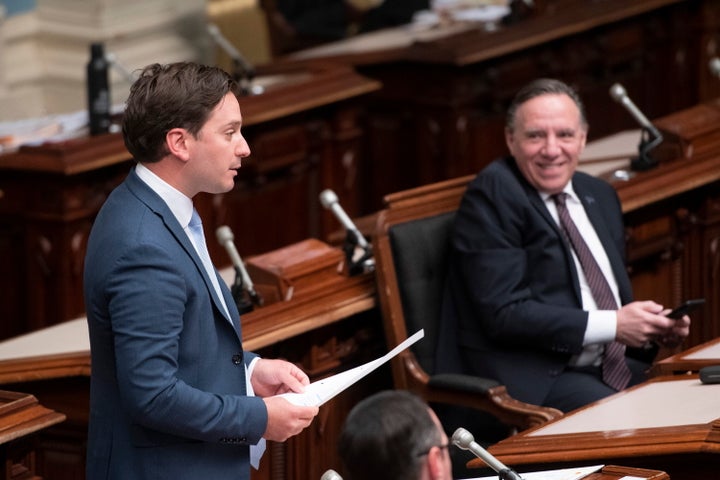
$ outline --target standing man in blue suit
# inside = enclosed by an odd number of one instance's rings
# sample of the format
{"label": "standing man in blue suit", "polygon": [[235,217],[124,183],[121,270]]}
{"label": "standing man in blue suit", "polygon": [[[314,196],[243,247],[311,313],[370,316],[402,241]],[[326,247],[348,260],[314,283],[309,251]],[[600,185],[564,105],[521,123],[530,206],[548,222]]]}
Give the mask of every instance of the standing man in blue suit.
{"label": "standing man in blue suit", "polygon": [[305,373],[287,361],[264,359],[242,349],[240,317],[231,294],[209,260],[202,235],[194,236],[193,230],[201,226],[191,199],[199,192],[222,193],[231,190],[241,162],[251,151],[241,133],[242,118],[238,101],[239,88],[228,74],[217,68],[188,63],[147,66],[131,89],[123,120],[123,133],[126,146],[138,163],[126,179],[108,198],[95,221],[89,240],[85,262],[84,290],[90,335],[92,364],[87,468],[88,480],[113,479],[248,479],[252,451],[265,440],[284,441],[310,425],[319,408],[294,406],[276,394],[302,391],[309,381]]}
{"label": "standing man in blue suit", "polygon": [[456,336],[439,344],[437,362],[441,365],[459,351],[462,366],[474,374],[497,379],[519,400],[569,411],[642,381],[658,345],[676,346],[688,335],[690,320],[687,316],[677,321],[667,318],[663,306],[653,301],[633,301],[630,281],[625,266],[625,233],[620,202],[612,185],[576,170],[589,128],[582,103],[575,91],[560,81],[540,78],[520,90],[509,107],[506,126],[506,140],[511,156],[490,163],[470,184],[461,202],[454,227],[448,285],[443,307],[445,325],[457,327]]}

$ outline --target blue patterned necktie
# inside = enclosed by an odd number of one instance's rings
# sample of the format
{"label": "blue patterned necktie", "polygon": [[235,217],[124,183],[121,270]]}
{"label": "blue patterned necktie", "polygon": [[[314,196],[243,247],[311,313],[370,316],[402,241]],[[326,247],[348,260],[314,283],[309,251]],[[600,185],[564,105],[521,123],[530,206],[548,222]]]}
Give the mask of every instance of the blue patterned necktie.
{"label": "blue patterned necktie", "polygon": [[[617,310],[618,306],[610,286],[590,250],[569,214],[566,204],[567,193],[563,192],[552,196],[556,205],[563,231],[576,254],[580,263],[597,306],[601,310]],[[628,384],[632,375],[625,360],[625,345],[614,341],[606,345],[602,365],[602,377],[605,384],[619,391],[625,388]]]}

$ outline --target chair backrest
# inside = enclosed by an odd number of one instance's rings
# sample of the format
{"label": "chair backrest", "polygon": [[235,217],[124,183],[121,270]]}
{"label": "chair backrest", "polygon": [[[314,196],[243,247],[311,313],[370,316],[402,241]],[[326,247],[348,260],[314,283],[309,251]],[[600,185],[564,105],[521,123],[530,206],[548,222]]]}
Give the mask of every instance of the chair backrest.
{"label": "chair backrest", "polygon": [[425,328],[425,338],[394,358],[392,364],[394,381],[396,388],[412,389],[416,386],[427,382],[428,375],[433,372],[435,348],[439,326],[441,303],[446,273],[450,233],[456,210],[472,176],[466,176],[392,194],[384,198],[387,208],[380,212],[373,241],[379,297],[388,346],[393,347],[421,328]]}
{"label": "chair backrest", "polygon": [[388,348],[394,347],[420,328],[425,328],[425,338],[399,353],[391,361],[394,387],[414,392],[436,407],[440,404],[447,406],[443,413],[438,412],[445,427],[474,425],[478,432],[484,432],[484,438],[493,443],[507,435],[509,426],[524,428],[541,424],[562,415],[561,411],[523,403],[509,396],[505,387],[492,380],[463,374],[460,358],[452,358],[456,349],[444,348],[438,359],[443,365],[435,363],[435,351],[438,340],[445,346],[456,337],[454,326],[441,322],[443,305],[442,299],[447,270],[453,221],[463,195],[473,176],[467,176],[385,196],[386,207],[378,216],[373,245],[375,258],[377,289]]}
{"label": "chair backrest", "polygon": [[455,212],[448,212],[395,225],[390,228],[389,234],[398,288],[402,305],[406,328],[411,333],[424,328],[426,341],[414,343],[412,350],[421,366],[428,373],[434,372],[434,360],[442,299],[447,268],[447,261],[450,237]]}

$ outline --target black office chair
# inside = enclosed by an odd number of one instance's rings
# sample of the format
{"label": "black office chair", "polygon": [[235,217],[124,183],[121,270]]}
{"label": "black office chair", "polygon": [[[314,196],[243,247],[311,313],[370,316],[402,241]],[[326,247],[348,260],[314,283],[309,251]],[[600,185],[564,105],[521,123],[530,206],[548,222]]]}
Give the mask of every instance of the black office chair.
{"label": "black office chair", "polygon": [[457,373],[434,374],[435,350],[438,335],[442,294],[444,286],[451,225],[461,198],[472,175],[396,193],[385,197],[386,209],[380,212],[373,241],[379,296],[388,346],[395,346],[420,329],[424,329],[425,338],[399,354],[392,361],[394,388],[411,390],[429,402],[467,407],[487,413],[512,429],[521,430],[544,423],[563,414],[558,410],[524,403],[511,397],[504,386],[494,380]]}

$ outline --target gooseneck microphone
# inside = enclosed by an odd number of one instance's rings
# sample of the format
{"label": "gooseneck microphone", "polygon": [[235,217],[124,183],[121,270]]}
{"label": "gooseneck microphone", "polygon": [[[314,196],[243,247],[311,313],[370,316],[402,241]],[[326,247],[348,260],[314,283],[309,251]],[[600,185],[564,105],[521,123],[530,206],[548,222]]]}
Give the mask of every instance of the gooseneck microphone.
{"label": "gooseneck microphone", "polygon": [[516,472],[503,464],[496,458],[474,441],[474,437],[470,432],[463,428],[459,428],[452,434],[452,443],[461,449],[468,450],[483,461],[498,474],[499,480],[522,480],[522,477]]}
{"label": "gooseneck microphone", "polygon": [[610,89],[610,96],[624,107],[641,127],[643,132],[639,146],[639,157],[631,162],[631,168],[634,170],[647,170],[657,166],[657,161],[653,159],[649,156],[649,152],[663,141],[663,136],[657,129],[637,107],[629,97],[624,87],[618,83],[614,83]]}
{"label": "gooseneck microphone", "polygon": [[105,58],[108,63],[111,67],[116,69],[125,79],[129,84],[133,83],[137,80],[138,76],[134,73],[129,70],[121,63],[119,61],[116,55],[112,52],[106,51],[105,54]]}
{"label": "gooseneck microphone", "polygon": [[358,246],[362,248],[367,248],[368,244],[364,237],[340,205],[338,198],[334,191],[330,189],[325,189],[320,194],[320,201],[324,208],[331,210],[336,217],[347,231],[352,233]]}
{"label": "gooseneck microphone", "polygon": [[719,78],[720,78],[720,58],[718,57],[714,57],[709,60],[709,64],[708,65],[710,70],[713,75]]}
{"label": "gooseneck microphone", "polygon": [[235,68],[233,73],[236,81],[241,84],[245,94],[249,93],[248,84],[255,78],[255,69],[250,63],[227,39],[221,32],[219,28],[213,23],[207,24],[207,31],[213,40],[232,60]]}
{"label": "gooseneck microphone", "polygon": [[648,130],[655,137],[663,137],[655,127],[639,109],[629,97],[624,87],[618,83],[611,85],[610,94],[613,99],[624,106],[640,126]]}
{"label": "gooseneck microphone", "polygon": [[[372,258],[372,249],[370,245],[340,205],[337,196],[333,190],[329,189],[325,189],[320,194],[319,198],[323,207],[331,211],[347,231],[347,240],[343,248],[344,249],[349,266],[350,275],[374,270],[374,261]],[[360,256],[356,255],[356,246],[361,249]]]}
{"label": "gooseneck microphone", "polygon": [[[219,243],[227,251],[236,273],[236,278],[231,290],[241,314],[253,310],[253,305],[262,306],[263,300],[254,289],[253,283],[245,268],[243,261],[238,253],[234,243],[234,236],[231,229],[227,226],[223,225],[216,230],[216,236]],[[250,298],[250,303],[245,300],[243,292],[246,292]]]}
{"label": "gooseneck microphone", "polygon": [[343,480],[342,478],[335,470],[329,469],[322,475],[320,480]]}

